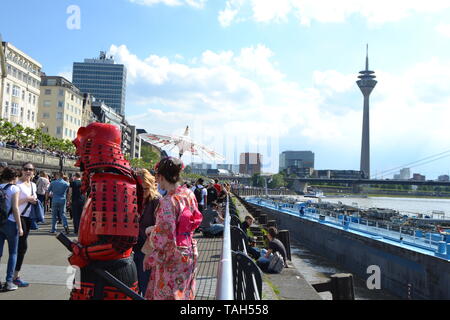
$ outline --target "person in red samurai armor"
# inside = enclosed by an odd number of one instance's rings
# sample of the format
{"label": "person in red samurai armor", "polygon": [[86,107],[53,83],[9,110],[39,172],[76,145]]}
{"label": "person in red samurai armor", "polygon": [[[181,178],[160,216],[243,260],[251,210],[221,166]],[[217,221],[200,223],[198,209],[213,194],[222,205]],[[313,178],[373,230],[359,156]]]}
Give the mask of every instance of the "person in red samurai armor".
{"label": "person in red samurai armor", "polygon": [[128,296],[106,282],[93,271],[94,268],[107,271],[132,290],[137,292],[137,274],[132,255],[132,247],[137,242],[141,209],[142,187],[137,177],[122,153],[121,148],[121,131],[115,125],[99,123],[93,123],[88,126],[80,128],[73,143],[76,147],[79,158],[77,164],[83,173],[82,192],[86,194],[87,198],[80,221],[78,241],[72,243],[72,254],[69,258],[70,264],[79,268],[80,276],[71,293],[70,300],[129,300]]}

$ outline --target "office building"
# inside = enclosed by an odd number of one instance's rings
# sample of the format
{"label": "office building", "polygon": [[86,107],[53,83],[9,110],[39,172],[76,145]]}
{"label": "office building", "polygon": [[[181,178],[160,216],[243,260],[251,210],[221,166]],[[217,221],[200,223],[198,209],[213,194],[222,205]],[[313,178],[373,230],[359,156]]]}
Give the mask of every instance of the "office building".
{"label": "office building", "polygon": [[115,63],[112,57],[107,57],[105,52],[101,52],[99,58],[93,59],[85,59],[84,62],[75,62],[73,65],[73,83],[80,89],[82,93],[90,93],[98,100],[102,101],[111,108],[118,114],[124,116],[125,112],[126,81],[127,73],[126,66]]}
{"label": "office building", "polygon": [[43,132],[48,134],[53,137],[61,139],[73,140],[76,136],[79,128],[82,126],[83,106],[83,97],[78,88],[65,78],[57,76],[50,76],[42,75],[41,80],[41,94],[39,100],[38,122]]}
{"label": "office building", "polygon": [[438,181],[443,182],[449,182],[450,180],[449,175],[441,175],[438,177]]}
{"label": "office building", "polygon": [[413,176],[412,180],[417,181],[425,181],[426,179],[427,178],[423,175],[416,173],[414,173]]}
{"label": "office building", "polygon": [[289,175],[294,174],[300,176],[304,176],[304,174],[308,174],[309,170],[303,170],[309,168],[314,169],[314,153],[310,151],[285,151],[280,154],[279,161],[279,171],[281,172],[285,171]]}
{"label": "office building", "polygon": [[38,104],[40,95],[41,69],[41,64],[8,42],[1,42],[0,67],[1,72],[0,95],[0,117],[10,122],[34,129],[37,129],[37,122]]}
{"label": "office building", "polygon": [[242,174],[252,175],[257,174],[261,174],[262,170],[262,155],[258,153],[241,153],[240,156],[239,173]]}

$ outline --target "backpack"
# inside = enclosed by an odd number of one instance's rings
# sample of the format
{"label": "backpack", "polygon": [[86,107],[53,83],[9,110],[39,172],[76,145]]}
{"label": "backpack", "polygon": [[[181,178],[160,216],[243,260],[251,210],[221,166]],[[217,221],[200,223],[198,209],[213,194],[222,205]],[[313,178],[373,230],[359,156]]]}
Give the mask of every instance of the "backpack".
{"label": "backpack", "polygon": [[8,213],[7,208],[7,196],[6,192],[7,190],[11,185],[12,184],[7,184],[6,186],[0,189],[0,226],[4,225],[7,221],[9,216],[12,211],[12,206]]}
{"label": "backpack", "polygon": [[267,268],[267,272],[276,274],[281,273],[281,272],[284,268],[284,260],[282,256],[279,252],[274,252]]}
{"label": "backpack", "polygon": [[212,188],[207,189],[208,194],[207,195],[207,199],[208,203],[210,203],[217,200],[218,196],[217,191],[214,187],[210,187]]}
{"label": "backpack", "polygon": [[196,198],[197,202],[197,203],[201,203],[202,202],[203,188],[202,186],[202,188],[196,187],[195,191],[194,189],[194,194]]}

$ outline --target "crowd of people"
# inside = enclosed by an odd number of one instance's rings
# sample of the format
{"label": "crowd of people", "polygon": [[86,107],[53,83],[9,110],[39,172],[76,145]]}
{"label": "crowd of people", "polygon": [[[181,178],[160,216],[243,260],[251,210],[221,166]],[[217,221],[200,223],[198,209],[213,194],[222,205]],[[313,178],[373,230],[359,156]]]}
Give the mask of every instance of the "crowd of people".
{"label": "crowd of people", "polygon": [[[182,182],[180,176],[183,166],[179,159],[165,158],[152,170],[141,169],[136,172],[143,191],[142,208],[139,221],[139,235],[133,247],[133,259],[137,269],[138,287],[137,291],[147,299],[152,300],[181,299],[193,299],[195,295],[195,273],[198,255],[194,232],[202,232],[204,236],[211,237],[222,236],[224,229],[224,203],[232,187],[229,183],[220,184],[217,179],[208,181],[199,178],[194,184],[190,181]],[[0,259],[3,253],[4,242],[7,241],[9,250],[6,281],[2,290],[11,291],[30,284],[20,278],[20,272],[28,247],[27,241],[30,231],[40,228],[30,217],[31,208],[39,201],[43,204],[47,215],[51,214],[51,233],[56,234],[58,224],[62,224],[66,234],[70,234],[69,221],[65,213],[69,212],[75,236],[79,233],[80,220],[86,200],[82,190],[82,175],[77,173],[69,177],[61,173],[50,175],[43,171],[36,172],[34,165],[28,161],[18,170],[8,167],[6,163],[0,163],[0,189],[5,192],[8,216],[6,223],[0,223]],[[262,270],[266,270],[272,256],[277,252],[281,254],[286,265],[286,250],[281,242],[277,238],[277,228],[270,228],[267,236],[269,243],[268,248],[257,248],[249,232],[254,220],[251,216],[247,216],[241,227],[247,235],[250,247],[249,254],[255,259]],[[192,225],[183,226],[182,217],[186,209],[195,215],[194,231]]]}
{"label": "crowd of people", "polygon": [[63,157],[67,159],[77,159],[76,155],[71,153],[64,152],[53,148],[52,149],[42,148],[36,144],[32,144],[24,145],[22,144],[17,140],[0,141],[0,147],[15,149],[22,151],[32,152],[35,153],[44,154],[56,157]]}
{"label": "crowd of people", "polygon": [[[143,191],[142,210],[139,221],[139,235],[133,249],[138,279],[138,292],[150,300],[181,299],[193,299],[195,295],[195,272],[198,255],[196,242],[193,237],[194,231],[208,233],[214,236],[223,233],[223,205],[231,186],[227,183],[221,184],[216,180],[206,182],[200,179],[194,183],[181,180],[182,162],[175,158],[164,158],[153,170],[139,169],[136,173]],[[70,177],[60,173],[49,174],[43,171],[37,172],[32,163],[25,163],[19,171],[9,167],[5,163],[0,163],[0,189],[6,187],[6,198],[8,217],[8,222],[0,227],[0,258],[2,254],[4,241],[8,242],[9,250],[8,267],[6,281],[3,289],[10,291],[30,285],[20,278],[20,271],[27,249],[27,240],[31,230],[35,230],[41,227],[29,218],[31,209],[38,201],[43,204],[46,216],[51,215],[51,233],[56,234],[58,225],[62,225],[66,234],[71,234],[70,221],[66,214],[69,213],[73,226],[73,235],[78,235],[82,213],[86,200],[81,189],[82,183],[82,175],[77,173]],[[195,220],[194,230],[188,225],[182,233],[183,224],[180,220],[187,207],[194,214]]]}

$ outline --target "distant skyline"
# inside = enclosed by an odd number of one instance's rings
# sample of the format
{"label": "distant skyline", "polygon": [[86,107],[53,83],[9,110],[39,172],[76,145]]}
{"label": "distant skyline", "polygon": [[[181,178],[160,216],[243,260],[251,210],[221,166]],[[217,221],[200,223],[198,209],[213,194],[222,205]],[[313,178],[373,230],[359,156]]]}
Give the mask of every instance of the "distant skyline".
{"label": "distant skyline", "polygon": [[[1,3],[2,12],[7,12],[0,21],[0,31],[4,39],[40,62],[46,75],[61,75],[71,80],[72,63],[97,56],[101,50],[113,55],[116,62],[124,64],[128,69],[126,116],[129,122],[150,132],[165,134],[182,134],[185,127],[189,124],[194,139],[213,148],[227,157],[226,163],[238,163],[240,152],[259,152],[263,153],[264,171],[277,172],[280,152],[287,150],[310,150],[315,153],[317,169],[359,170],[363,104],[362,96],[356,84],[358,72],[364,69],[366,43],[370,48],[370,69],[376,72],[378,84],[371,96],[371,175],[449,150],[450,88],[450,1],[438,0],[355,1],[351,0],[279,1],[247,0],[212,1],[204,0],[83,0],[37,1],[16,0]],[[433,179],[450,172],[450,156],[411,170]],[[69,20],[77,11],[79,7],[79,20]]]}

